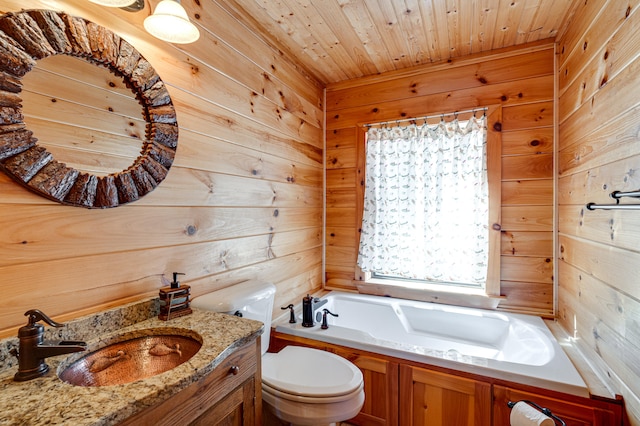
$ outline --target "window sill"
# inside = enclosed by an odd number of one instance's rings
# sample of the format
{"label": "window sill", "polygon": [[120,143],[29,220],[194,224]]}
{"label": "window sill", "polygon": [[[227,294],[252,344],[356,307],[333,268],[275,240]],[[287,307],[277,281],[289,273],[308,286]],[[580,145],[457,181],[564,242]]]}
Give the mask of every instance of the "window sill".
{"label": "window sill", "polygon": [[444,286],[424,284],[417,288],[404,282],[385,279],[369,279],[366,281],[354,281],[359,293],[382,296],[388,296],[406,299],[461,306],[495,310],[501,300],[506,298],[502,296],[488,295],[484,290],[459,287],[442,288]]}

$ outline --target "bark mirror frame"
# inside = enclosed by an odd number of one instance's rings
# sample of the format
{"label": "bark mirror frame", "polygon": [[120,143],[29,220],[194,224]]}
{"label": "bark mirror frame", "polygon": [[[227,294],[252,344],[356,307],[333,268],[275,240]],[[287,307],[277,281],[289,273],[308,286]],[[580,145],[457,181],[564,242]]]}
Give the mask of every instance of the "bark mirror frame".
{"label": "bark mirror frame", "polygon": [[[172,101],[164,84],[148,61],[130,44],[108,29],[81,18],[50,10],[28,10],[0,15],[0,167],[12,178],[32,191],[62,204],[90,208],[109,208],[135,201],[151,191],[165,178],[174,160],[178,137],[178,126]],[[60,54],[74,56],[105,67],[122,78],[141,104],[146,126],[146,133],[140,154],[130,167],[120,172],[99,176],[78,171],[54,159],[52,154],[37,144],[37,140],[24,123],[21,103],[22,79],[36,64],[37,60]]]}

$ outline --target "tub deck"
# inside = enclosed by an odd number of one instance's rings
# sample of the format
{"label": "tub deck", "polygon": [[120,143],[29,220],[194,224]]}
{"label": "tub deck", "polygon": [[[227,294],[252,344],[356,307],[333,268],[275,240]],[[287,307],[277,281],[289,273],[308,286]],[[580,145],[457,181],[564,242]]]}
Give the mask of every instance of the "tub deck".
{"label": "tub deck", "polygon": [[[294,325],[282,320],[276,323],[276,331],[404,359],[530,385],[585,397],[589,396],[587,386],[542,319],[534,316],[506,313],[376,296],[363,295],[332,291],[321,299],[328,302],[316,310],[316,326],[307,328],[301,326],[301,319]],[[336,317],[328,316],[329,328],[324,330],[320,328],[321,313],[324,307],[340,316]]]}

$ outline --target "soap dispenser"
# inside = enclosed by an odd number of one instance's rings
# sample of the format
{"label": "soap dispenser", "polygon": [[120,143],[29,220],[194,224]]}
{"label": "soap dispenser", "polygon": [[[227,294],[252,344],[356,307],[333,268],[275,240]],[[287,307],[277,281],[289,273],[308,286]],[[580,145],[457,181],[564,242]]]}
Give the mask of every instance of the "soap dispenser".
{"label": "soap dispenser", "polygon": [[160,308],[160,312],[158,318],[166,321],[170,319],[193,313],[190,307],[190,286],[181,284],[178,280],[178,275],[186,275],[183,273],[173,272],[173,280],[169,286],[163,287],[159,290]]}

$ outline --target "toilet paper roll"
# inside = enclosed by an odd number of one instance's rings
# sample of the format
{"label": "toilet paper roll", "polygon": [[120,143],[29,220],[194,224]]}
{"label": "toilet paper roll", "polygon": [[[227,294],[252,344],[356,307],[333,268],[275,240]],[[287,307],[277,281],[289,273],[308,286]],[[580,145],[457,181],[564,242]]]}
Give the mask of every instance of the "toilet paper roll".
{"label": "toilet paper roll", "polygon": [[522,401],[520,401],[514,405],[511,411],[510,418],[510,422],[511,426],[555,426],[555,422],[548,416],[539,411],[530,405]]}

